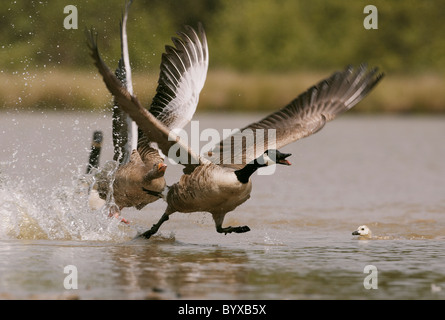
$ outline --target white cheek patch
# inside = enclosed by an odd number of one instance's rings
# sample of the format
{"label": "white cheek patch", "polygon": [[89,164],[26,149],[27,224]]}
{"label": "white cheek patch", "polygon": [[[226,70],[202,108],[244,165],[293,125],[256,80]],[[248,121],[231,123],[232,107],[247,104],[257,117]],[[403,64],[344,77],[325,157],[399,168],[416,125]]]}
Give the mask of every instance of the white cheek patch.
{"label": "white cheek patch", "polygon": [[[263,154],[262,158],[260,158],[258,162],[261,164],[266,164],[264,165],[270,166],[276,164],[276,161],[267,155],[268,154]],[[264,163],[261,163],[262,162]]]}
{"label": "white cheek patch", "polygon": [[276,169],[276,165],[274,163],[273,165],[269,165],[266,167],[262,167],[258,169],[257,174],[260,175],[272,175],[274,174]]}

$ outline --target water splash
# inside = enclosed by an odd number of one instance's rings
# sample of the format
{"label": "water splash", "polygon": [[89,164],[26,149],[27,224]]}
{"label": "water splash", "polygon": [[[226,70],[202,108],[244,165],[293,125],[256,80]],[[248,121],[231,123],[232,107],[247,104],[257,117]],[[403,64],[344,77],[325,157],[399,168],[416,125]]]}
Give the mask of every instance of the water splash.
{"label": "water splash", "polygon": [[71,184],[59,186],[49,189],[42,189],[36,182],[13,179],[0,173],[0,239],[67,240],[107,241],[118,242],[127,241],[133,237],[135,230],[123,225],[116,219],[108,217],[109,207],[115,205],[112,196],[108,196],[108,202],[101,208],[94,210],[89,207],[89,190],[97,181],[97,177],[101,174],[113,174],[113,167],[109,165],[104,167],[104,170],[92,175],[85,175],[74,178]]}

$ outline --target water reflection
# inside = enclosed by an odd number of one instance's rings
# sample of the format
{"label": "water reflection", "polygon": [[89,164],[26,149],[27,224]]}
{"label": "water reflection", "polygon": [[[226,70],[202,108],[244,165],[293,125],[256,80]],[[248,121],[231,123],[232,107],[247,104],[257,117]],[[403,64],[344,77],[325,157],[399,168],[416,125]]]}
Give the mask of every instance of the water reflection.
{"label": "water reflection", "polygon": [[[113,248],[111,253],[114,260],[114,265],[118,272],[115,278],[116,285],[123,287],[128,294],[139,294],[144,291],[147,297],[172,298],[221,298],[236,294],[245,284],[247,278],[249,260],[245,250],[231,250],[212,247],[189,246],[185,247],[171,240],[161,240],[157,239],[148,245],[143,241],[129,245],[120,245]],[[213,290],[215,283],[219,287],[218,291]],[[223,288],[220,284],[224,283]]]}

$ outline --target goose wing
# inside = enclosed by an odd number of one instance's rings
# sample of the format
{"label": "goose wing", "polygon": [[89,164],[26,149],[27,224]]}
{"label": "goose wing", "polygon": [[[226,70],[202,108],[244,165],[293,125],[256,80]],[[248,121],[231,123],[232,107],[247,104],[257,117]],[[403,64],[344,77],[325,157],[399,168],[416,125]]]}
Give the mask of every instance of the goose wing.
{"label": "goose wing", "polygon": [[[114,98],[113,114],[112,118],[114,154],[114,160],[121,164],[127,163],[130,159],[132,151],[137,148],[137,141],[138,135],[137,130],[137,126],[130,116],[120,108],[118,102]],[[129,61],[129,56],[127,36],[126,28],[129,8],[132,2],[131,0],[126,4],[125,8],[120,26],[121,50],[121,56],[115,74],[117,77],[127,89],[130,94],[133,94],[133,90],[131,69]]]}
{"label": "goose wing", "polygon": [[322,129],[326,123],[342,113],[350,109],[363,99],[375,86],[382,79],[383,74],[378,72],[377,68],[368,70],[364,63],[355,69],[349,65],[344,71],[336,72],[326,79],[320,82],[303,93],[282,109],[269,115],[260,121],[251,124],[220,142],[211,153],[210,160],[215,163],[224,164],[235,167],[240,167],[256,158],[266,150],[272,148],[279,148],[315,133]]}
{"label": "goose wing", "polygon": [[179,150],[187,154],[187,164],[193,164],[208,163],[209,161],[194,153],[187,144],[183,142],[177,134],[171,130],[158,120],[149,111],[144,108],[136,97],[128,92],[127,88],[122,83],[110,70],[100,56],[97,45],[97,36],[91,31],[87,33],[87,43],[90,49],[91,55],[97,68],[103,79],[110,93],[114,96],[115,100],[124,111],[129,114],[131,118],[135,121],[148,141],[156,142],[163,153],[168,155],[171,147],[177,143]]}
{"label": "goose wing", "polygon": [[157,91],[149,110],[155,117],[170,129],[183,128],[192,118],[195,112],[199,99],[199,95],[204,85],[206,79],[209,61],[208,47],[207,42],[206,35],[201,23],[199,23],[197,32],[189,26],[185,26],[185,30],[178,33],[180,38],[171,38],[175,47],[168,45],[165,47],[166,51],[162,56]]}

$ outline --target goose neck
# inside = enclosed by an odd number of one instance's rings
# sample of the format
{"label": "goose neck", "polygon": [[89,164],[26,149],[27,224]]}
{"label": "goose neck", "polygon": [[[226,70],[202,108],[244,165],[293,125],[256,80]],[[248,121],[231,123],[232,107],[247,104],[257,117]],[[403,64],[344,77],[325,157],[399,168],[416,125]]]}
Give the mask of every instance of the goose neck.
{"label": "goose neck", "polygon": [[244,184],[249,182],[250,176],[259,168],[265,166],[258,163],[256,159],[252,162],[247,164],[241,169],[235,171],[235,173],[239,181]]}

